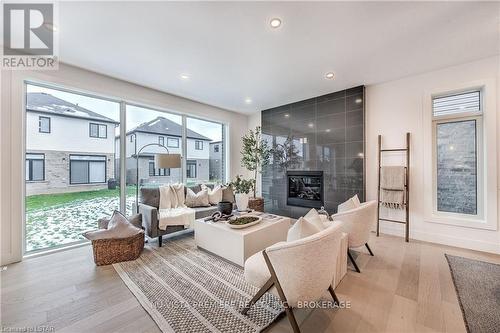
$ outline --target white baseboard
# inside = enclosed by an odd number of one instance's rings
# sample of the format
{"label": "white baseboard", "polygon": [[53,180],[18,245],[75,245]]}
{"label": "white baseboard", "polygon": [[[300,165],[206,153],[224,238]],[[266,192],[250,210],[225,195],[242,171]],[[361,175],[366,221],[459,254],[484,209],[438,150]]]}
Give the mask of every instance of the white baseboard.
{"label": "white baseboard", "polygon": [[[444,245],[457,247],[496,254],[500,254],[500,243],[487,242],[456,237],[443,234],[433,234],[416,230],[410,230],[410,240],[412,239]],[[380,230],[381,233],[397,236],[404,237],[404,228],[398,228],[397,226],[385,225],[381,225]]]}

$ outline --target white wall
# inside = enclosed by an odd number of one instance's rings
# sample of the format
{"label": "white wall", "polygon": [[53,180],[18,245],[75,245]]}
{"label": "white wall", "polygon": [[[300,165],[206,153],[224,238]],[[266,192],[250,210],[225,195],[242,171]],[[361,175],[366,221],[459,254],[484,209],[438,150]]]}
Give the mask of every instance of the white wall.
{"label": "white wall", "polygon": [[[385,83],[367,86],[366,136],[367,144],[366,150],[367,192],[367,199],[376,199],[377,187],[377,135],[382,134],[384,143],[388,148],[405,146],[405,132],[411,132],[412,138],[410,193],[410,238],[485,251],[500,253],[500,230],[486,230],[429,222],[425,214],[424,199],[431,194],[425,190],[425,186],[428,181],[424,175],[426,166],[425,152],[432,148],[426,146],[427,141],[424,136],[427,124],[424,120],[424,112],[431,112],[425,102],[425,97],[429,91],[435,91],[440,89],[485,80],[495,82],[499,81],[499,58],[495,57],[461,65]],[[381,221],[381,232],[403,235],[404,233],[401,225]],[[497,123],[496,132],[500,130],[499,102],[498,83],[497,87],[487,93],[494,94],[493,110],[496,106]],[[496,169],[497,177],[500,177],[499,160],[498,152],[496,156],[490,156],[497,165]],[[489,207],[498,210],[499,203],[492,202]],[[500,190],[497,184],[493,184],[498,194]],[[390,155],[389,159],[396,159],[400,157]],[[499,221],[492,221],[497,227]]]}
{"label": "white wall", "polygon": [[240,164],[241,136],[248,128],[246,116],[236,113],[130,83],[64,64],[60,64],[58,71],[1,71],[1,108],[0,119],[1,123],[0,140],[1,157],[0,170],[0,199],[1,265],[21,260],[22,256],[22,245],[24,186],[24,163],[23,148],[25,143],[23,102],[24,96],[24,80],[29,80],[51,84],[104,96],[133,102],[137,104],[154,107],[217,121],[228,124],[228,173],[231,178],[237,174],[247,174]]}
{"label": "white wall", "polygon": [[[115,124],[77,118],[64,117],[32,112],[27,112],[26,120],[27,150],[49,150],[78,152],[101,153],[114,153],[115,129]],[[89,126],[90,122],[107,125],[107,138],[95,138],[89,136]],[[39,116],[50,117],[50,133],[39,133]]]}

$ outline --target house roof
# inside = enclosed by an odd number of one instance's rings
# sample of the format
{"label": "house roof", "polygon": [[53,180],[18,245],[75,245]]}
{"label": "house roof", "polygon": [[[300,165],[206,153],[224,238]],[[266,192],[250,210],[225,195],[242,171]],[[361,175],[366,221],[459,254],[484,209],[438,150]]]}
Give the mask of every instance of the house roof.
{"label": "house roof", "polygon": [[27,93],[27,105],[26,107],[27,111],[38,112],[68,117],[92,120],[118,124],[118,122],[112,119],[95,112],[56,97],[46,93]]}
{"label": "house roof", "polygon": [[[176,123],[164,117],[156,117],[156,118],[148,122],[143,123],[138,126],[130,131],[127,132],[127,135],[135,132],[139,132],[156,134],[163,135],[175,136],[182,137],[182,125]],[[200,134],[192,130],[188,129],[186,135],[189,138],[209,141],[213,141],[211,139]]]}

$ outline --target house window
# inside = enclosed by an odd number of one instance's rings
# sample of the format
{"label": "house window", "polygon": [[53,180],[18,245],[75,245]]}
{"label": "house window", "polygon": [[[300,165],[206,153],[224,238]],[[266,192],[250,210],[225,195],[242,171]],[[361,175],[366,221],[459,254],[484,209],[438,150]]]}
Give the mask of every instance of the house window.
{"label": "house window", "polygon": [[219,152],[219,145],[217,144],[215,145],[214,146],[214,152],[217,153]]}
{"label": "house window", "polygon": [[39,116],[39,132],[42,133],[50,133],[51,131],[51,118],[49,117]]}
{"label": "house window", "polygon": [[436,212],[478,216],[482,204],[480,192],[483,185],[482,175],[483,161],[482,136],[483,115],[481,105],[481,91],[470,91],[465,93],[434,97],[432,101],[433,115],[434,164],[435,172],[434,184],[435,196],[435,208]]}
{"label": "house window", "polygon": [[179,148],[179,139],[177,138],[172,138],[168,137],[167,140],[167,147],[175,148]]}
{"label": "house window", "polygon": [[170,168],[155,169],[155,167],[154,158],[153,160],[149,160],[149,176],[170,176]]}
{"label": "house window", "polygon": [[164,145],[164,137],[163,136],[159,136],[159,138],[158,142],[160,145]]}
{"label": "house window", "polygon": [[187,174],[187,178],[196,178],[197,169],[197,165],[196,160],[187,160],[186,162]]}
{"label": "house window", "polygon": [[130,141],[132,144],[134,137],[134,135],[130,135]]}
{"label": "house window", "polygon": [[45,162],[45,158],[44,154],[26,154],[26,181],[44,181]]}
{"label": "house window", "polygon": [[94,123],[90,123],[89,131],[89,135],[90,137],[99,138],[107,138],[107,125]]}
{"label": "house window", "polygon": [[70,184],[81,184],[106,183],[106,156],[80,155],[70,155]]}
{"label": "house window", "polygon": [[196,140],[195,143],[195,149],[198,150],[203,150],[203,141],[199,140]]}

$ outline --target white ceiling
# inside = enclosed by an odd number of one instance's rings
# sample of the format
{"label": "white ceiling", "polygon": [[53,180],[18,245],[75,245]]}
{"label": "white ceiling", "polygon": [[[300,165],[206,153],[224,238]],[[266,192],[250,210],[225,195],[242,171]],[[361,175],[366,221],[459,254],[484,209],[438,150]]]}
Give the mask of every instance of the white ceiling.
{"label": "white ceiling", "polygon": [[[448,2],[342,3],[338,2],[294,3],[265,2],[227,3],[107,2],[61,2],[59,9],[60,59],[64,62],[121,79],[237,112],[248,113],[316,96],[362,84],[373,84],[499,54],[499,3]],[[269,28],[269,20],[273,17],[280,17],[284,24],[278,29]],[[335,80],[324,80],[325,72],[335,71]],[[189,80],[180,79],[182,72],[191,75]],[[244,102],[247,96],[253,101],[249,106]]]}

